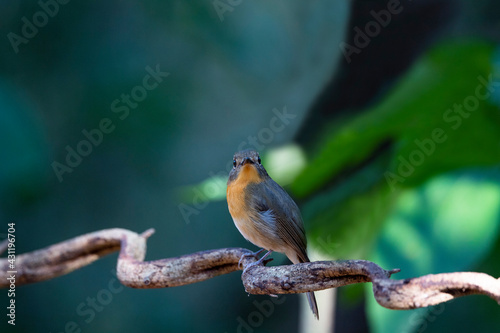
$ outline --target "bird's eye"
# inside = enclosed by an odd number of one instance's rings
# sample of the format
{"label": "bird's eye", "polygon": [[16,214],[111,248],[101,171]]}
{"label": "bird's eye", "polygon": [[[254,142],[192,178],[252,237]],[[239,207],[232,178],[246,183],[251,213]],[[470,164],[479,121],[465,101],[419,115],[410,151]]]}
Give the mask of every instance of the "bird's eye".
{"label": "bird's eye", "polygon": [[233,166],[236,167],[236,160],[233,160]]}
{"label": "bird's eye", "polygon": [[262,158],[258,157],[258,163],[261,164],[261,159]]}

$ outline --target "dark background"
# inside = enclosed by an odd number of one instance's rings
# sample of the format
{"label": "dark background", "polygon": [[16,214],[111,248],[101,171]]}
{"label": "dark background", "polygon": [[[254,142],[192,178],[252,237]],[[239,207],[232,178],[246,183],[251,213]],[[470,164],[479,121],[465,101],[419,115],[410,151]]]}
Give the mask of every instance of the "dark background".
{"label": "dark background", "polygon": [[[296,199],[304,215],[310,249],[324,257],[374,260],[385,268],[402,268],[396,278],[462,270],[479,271],[500,277],[500,83],[500,6],[494,1],[256,1],[76,2],[41,1],[0,3],[0,201],[0,236],[5,239],[9,222],[16,222],[16,250],[21,254],[94,230],[118,227],[140,232],[153,227],[157,233],[149,239],[147,260],[171,257],[208,249],[238,246],[256,249],[239,234],[228,213],[224,195],[227,169],[237,148],[254,146],[262,153],[264,166]],[[116,253],[82,269],[54,280],[21,287],[16,292],[16,327],[9,326],[5,317],[0,323],[3,332],[63,332],[74,321],[82,332],[140,331],[149,332],[234,332],[256,312],[256,303],[270,298],[246,295],[237,272],[189,286],[157,290],[120,289],[113,274]],[[382,332],[499,331],[499,306],[488,297],[472,296],[436,307],[411,311],[390,311],[375,304],[369,285],[340,288],[335,313],[320,312],[325,317],[334,316],[336,332]],[[299,296],[287,295],[262,322],[248,327],[255,332],[297,332]],[[68,150],[84,147],[85,131],[97,129],[105,118],[114,125],[69,172],[55,174],[54,161],[66,165]],[[170,73],[139,102],[118,111],[112,105],[126,107],[122,94],[140,93],[148,68]],[[86,299],[113,296],[93,312]],[[477,102],[464,116],[452,110],[467,101]],[[484,101],[476,98],[476,88],[492,92]],[[447,139],[437,142],[433,133],[437,128]],[[278,253],[273,265],[288,262]],[[376,20],[383,13],[390,13],[383,24]],[[480,82],[492,76],[493,82],[485,86]],[[0,299],[7,306],[6,290]],[[285,111],[289,118],[276,120]],[[347,44],[357,52],[345,51]]]}

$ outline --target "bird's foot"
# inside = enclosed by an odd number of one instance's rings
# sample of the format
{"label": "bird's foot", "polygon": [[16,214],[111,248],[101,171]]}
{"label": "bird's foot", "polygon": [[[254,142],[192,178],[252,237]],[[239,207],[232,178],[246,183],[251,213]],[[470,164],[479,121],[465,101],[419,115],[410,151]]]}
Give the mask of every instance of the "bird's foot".
{"label": "bird's foot", "polygon": [[258,251],[246,254],[243,254],[240,259],[238,263],[238,269],[241,269],[243,267],[242,264],[243,259],[249,257],[253,257],[257,259],[258,259],[258,255],[264,251],[264,249],[263,249],[258,250]]}
{"label": "bird's foot", "polygon": [[245,273],[249,268],[254,266],[257,265],[264,265],[273,260],[272,258],[268,259],[265,259],[274,251],[270,250],[268,252],[257,261],[250,264],[245,267],[242,274],[246,274]]}

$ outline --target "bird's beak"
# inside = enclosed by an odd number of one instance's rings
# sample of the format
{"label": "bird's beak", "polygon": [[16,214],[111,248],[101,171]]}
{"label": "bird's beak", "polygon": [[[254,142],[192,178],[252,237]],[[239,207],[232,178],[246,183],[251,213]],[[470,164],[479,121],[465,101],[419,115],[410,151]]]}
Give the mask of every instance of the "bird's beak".
{"label": "bird's beak", "polygon": [[250,163],[253,164],[253,160],[252,162],[251,158],[247,157],[243,159],[242,164],[243,165],[248,164],[246,163]]}

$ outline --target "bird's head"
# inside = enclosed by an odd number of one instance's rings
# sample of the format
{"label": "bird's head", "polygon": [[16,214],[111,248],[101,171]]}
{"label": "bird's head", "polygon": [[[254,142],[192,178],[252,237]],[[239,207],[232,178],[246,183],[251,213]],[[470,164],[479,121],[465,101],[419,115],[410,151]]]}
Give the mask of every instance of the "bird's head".
{"label": "bird's head", "polygon": [[248,182],[260,182],[264,180],[268,175],[264,167],[262,166],[260,157],[257,151],[251,149],[247,149],[238,152],[234,154],[233,159],[233,167],[229,175],[228,185],[229,184],[234,181],[238,180]]}

